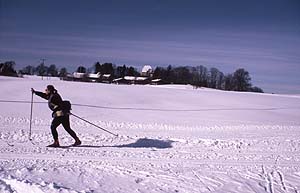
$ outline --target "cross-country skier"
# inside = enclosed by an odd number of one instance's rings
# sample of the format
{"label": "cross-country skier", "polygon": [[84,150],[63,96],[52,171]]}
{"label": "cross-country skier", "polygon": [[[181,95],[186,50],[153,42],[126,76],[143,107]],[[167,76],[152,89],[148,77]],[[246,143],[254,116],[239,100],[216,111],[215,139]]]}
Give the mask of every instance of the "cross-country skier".
{"label": "cross-country skier", "polygon": [[32,87],[31,90],[32,92],[37,95],[44,99],[48,100],[48,104],[49,108],[53,111],[52,115],[53,119],[51,125],[51,129],[52,135],[54,139],[54,143],[50,145],[46,146],[49,147],[59,147],[60,145],[59,146],[58,134],[56,128],[61,124],[62,124],[65,130],[74,138],[75,142],[72,146],[76,146],[81,144],[81,142],[74,131],[70,128],[69,113],[65,111],[64,111],[62,103],[63,102],[61,97],[56,90],[53,85],[48,85],[46,89],[45,88],[45,93],[37,91],[35,91]]}

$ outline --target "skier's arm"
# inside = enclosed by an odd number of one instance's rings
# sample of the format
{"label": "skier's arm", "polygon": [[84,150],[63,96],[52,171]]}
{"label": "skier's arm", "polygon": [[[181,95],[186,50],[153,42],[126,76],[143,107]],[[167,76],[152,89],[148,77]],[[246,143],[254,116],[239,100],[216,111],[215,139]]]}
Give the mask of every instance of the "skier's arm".
{"label": "skier's arm", "polygon": [[55,112],[59,110],[62,110],[61,105],[62,107],[62,97],[61,99],[60,95],[56,94],[51,98],[51,104],[53,104],[53,109],[50,109]]}
{"label": "skier's arm", "polygon": [[48,100],[48,99],[46,94],[42,92],[36,91],[32,88],[31,91],[38,96],[40,96],[40,97],[45,99]]}

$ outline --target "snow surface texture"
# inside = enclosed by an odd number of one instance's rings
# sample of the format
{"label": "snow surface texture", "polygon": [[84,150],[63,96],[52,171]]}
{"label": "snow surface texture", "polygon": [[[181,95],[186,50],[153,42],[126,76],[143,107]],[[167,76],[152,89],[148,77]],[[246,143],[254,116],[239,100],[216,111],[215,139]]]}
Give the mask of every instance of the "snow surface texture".
{"label": "snow surface texture", "polygon": [[[243,192],[266,192],[270,193],[281,192],[300,193],[300,96],[228,92],[209,89],[194,89],[190,86],[167,85],[163,86],[115,85],[93,83],[67,82],[54,79],[35,77],[16,78],[0,77],[0,192],[35,193],[45,192],[82,193],[89,192],[124,193],[145,192],[143,193],[180,192],[192,193],[199,192]],[[32,131],[32,144],[28,139],[31,95],[30,87],[43,91],[48,84],[55,85],[62,97],[71,101],[73,105],[73,113],[82,117],[114,133],[120,134],[116,137],[104,132],[75,117],[71,117],[71,125],[84,143],[79,147],[67,147],[74,142],[62,127],[58,128],[60,142],[65,148],[46,148],[52,141],[50,130],[51,114],[46,101],[36,96],[34,97]]]}

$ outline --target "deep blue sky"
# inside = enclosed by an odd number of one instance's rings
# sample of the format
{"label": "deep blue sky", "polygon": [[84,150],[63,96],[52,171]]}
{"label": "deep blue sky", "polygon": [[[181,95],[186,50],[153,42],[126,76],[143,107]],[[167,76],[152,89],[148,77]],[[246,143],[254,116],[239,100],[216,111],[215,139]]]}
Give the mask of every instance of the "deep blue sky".
{"label": "deep blue sky", "polygon": [[65,66],[74,71],[80,64],[90,68],[97,60],[102,63],[111,62],[120,65],[125,64],[134,66],[139,69],[145,64],[149,64],[153,67],[172,65],[203,65],[209,68],[215,67],[226,73],[230,73],[239,68],[244,68],[250,72],[253,84],[262,88],[267,92],[284,93],[300,93],[300,0],[293,0],[191,0],[105,0],[51,0],[47,1],[35,0],[0,0],[0,61],[15,60],[19,69],[27,65],[38,65],[41,58],[46,58],[46,65],[55,64],[60,67]]}

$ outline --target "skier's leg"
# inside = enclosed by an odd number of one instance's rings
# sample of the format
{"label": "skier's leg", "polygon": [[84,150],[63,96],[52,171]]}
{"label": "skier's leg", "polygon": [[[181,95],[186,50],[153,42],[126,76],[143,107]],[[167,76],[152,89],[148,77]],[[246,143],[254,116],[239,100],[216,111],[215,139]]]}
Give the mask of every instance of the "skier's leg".
{"label": "skier's leg", "polygon": [[61,124],[61,121],[59,117],[55,117],[52,121],[51,126],[51,131],[54,141],[55,142],[51,145],[48,146],[52,147],[56,147],[59,146],[58,135],[56,128]]}
{"label": "skier's leg", "polygon": [[56,129],[61,123],[60,119],[58,118],[60,117],[56,117],[52,120],[51,127],[51,132],[54,140],[58,140],[58,134]]}
{"label": "skier's leg", "polygon": [[70,125],[69,116],[63,116],[62,119],[62,124],[65,130],[75,139],[75,144],[73,145],[80,145],[81,143],[81,142],[74,131],[71,129]]}

